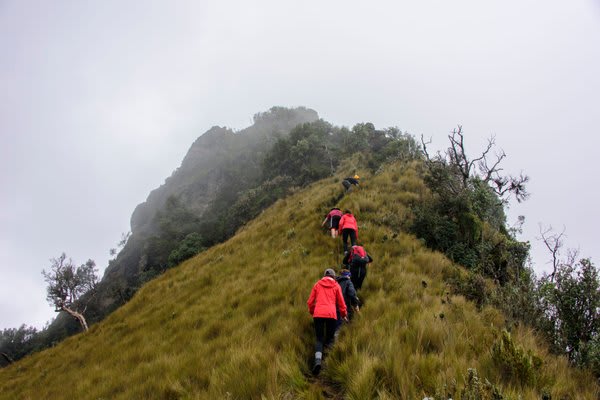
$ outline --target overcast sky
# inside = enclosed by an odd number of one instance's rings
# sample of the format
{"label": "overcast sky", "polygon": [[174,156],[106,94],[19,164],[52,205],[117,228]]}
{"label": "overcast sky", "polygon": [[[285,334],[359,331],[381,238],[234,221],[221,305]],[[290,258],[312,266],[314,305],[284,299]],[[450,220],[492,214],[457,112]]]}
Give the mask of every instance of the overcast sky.
{"label": "overcast sky", "polygon": [[243,129],[251,124],[253,114],[276,106],[308,106],[332,124],[349,126],[370,120],[379,128],[394,126],[418,136],[432,137],[434,148],[446,147],[448,132],[462,123],[469,153],[475,157],[492,134],[506,154],[505,171],[516,175],[522,171],[531,177],[529,201],[510,208],[510,224],[522,213],[527,218],[521,240],[531,240],[536,271],[547,269],[548,257],[537,240],[539,222],[567,232],[566,246],[577,248],[596,263],[600,260],[596,228],[600,226],[598,161],[600,114],[600,2],[591,0],[415,1],[105,1],[0,1],[0,328],[16,327],[23,323],[40,327],[55,314],[45,300],[45,284],[40,270],[50,267],[49,259],[65,252],[79,264],[94,258],[102,272],[122,232],[128,232],[132,210],[178,166],[194,139],[214,125]]}

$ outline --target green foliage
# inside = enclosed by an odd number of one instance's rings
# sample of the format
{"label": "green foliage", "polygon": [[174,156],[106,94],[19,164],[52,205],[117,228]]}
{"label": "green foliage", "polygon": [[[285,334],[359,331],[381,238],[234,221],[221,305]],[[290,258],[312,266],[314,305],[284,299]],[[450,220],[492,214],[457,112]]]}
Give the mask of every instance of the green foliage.
{"label": "green foliage", "polygon": [[330,124],[321,120],[311,123],[307,123],[300,125],[291,131],[289,136],[280,138],[275,143],[272,149],[265,157],[263,163],[263,173],[267,180],[280,176],[289,176],[296,185],[304,185],[331,174],[333,169],[339,162],[339,155],[331,146],[329,135],[333,128]]}
{"label": "green foliage", "polygon": [[174,266],[179,264],[184,261],[194,256],[204,250],[203,244],[203,240],[199,233],[194,232],[187,235],[175,250],[173,250],[169,256],[168,262],[170,266]]}
{"label": "green foliage", "polygon": [[596,333],[592,339],[586,342],[580,342],[579,347],[579,365],[590,368],[596,377],[600,377],[600,334]]}
{"label": "green foliage", "polygon": [[[170,196],[166,203],[164,210],[158,212],[155,217],[158,233],[149,239],[145,245],[141,264],[142,282],[146,281],[162,272],[174,264],[169,261],[172,254],[175,260],[178,256],[179,247],[188,245],[182,243],[187,236],[198,231],[201,225],[201,221],[199,217],[189,209],[176,196]],[[199,238],[200,243],[194,245],[200,248],[203,244],[201,238]]]}
{"label": "green foliage", "polygon": [[452,260],[486,277],[491,278],[502,284],[515,280],[524,266],[530,246],[511,237],[506,226],[504,203],[488,183],[476,175],[468,176],[470,169],[459,164],[460,158],[450,157],[446,159],[439,157],[424,163],[427,167],[424,174],[424,179],[431,191],[431,195],[422,202],[415,204],[413,210],[415,217],[409,230],[419,237],[423,238],[429,247],[443,252]]}
{"label": "green foliage", "polygon": [[472,301],[480,308],[489,303],[490,292],[482,275],[471,271],[464,272],[454,276],[456,279],[450,279],[447,281],[453,285],[454,292],[462,295],[469,300]]}
{"label": "green foliage", "polygon": [[240,226],[253,219],[262,211],[279,199],[285,197],[292,184],[292,179],[287,176],[278,176],[263,183],[257,187],[243,192],[229,209],[224,211],[220,217],[221,225],[223,232],[223,237],[227,238],[233,235]]}
{"label": "green foliage", "polygon": [[89,260],[84,264],[77,267],[70,258],[67,260],[66,254],[64,252],[57,258],[50,259],[52,264],[48,273],[44,269],[42,273],[47,284],[47,300],[58,312],[64,307],[72,308],[76,309],[78,300],[86,293],[91,291],[95,288],[98,278],[96,274],[97,271],[94,260]]}
{"label": "green foliage", "polygon": [[[24,324],[17,328],[11,328],[3,329],[0,333],[0,353],[6,354],[12,361],[18,360],[37,349],[39,345],[38,340],[39,339],[38,330],[34,327],[29,327]],[[0,357],[0,366],[6,366],[10,362],[3,357]]]}
{"label": "green foliage", "polygon": [[504,329],[501,335],[493,345],[491,349],[492,359],[500,370],[503,378],[506,382],[512,382],[521,385],[531,385],[535,384],[538,378],[539,370],[542,365],[542,360],[530,351],[526,351],[522,347],[515,344],[509,332]]}
{"label": "green foliage", "polygon": [[544,314],[538,305],[538,298],[537,283],[535,275],[531,268],[525,268],[520,271],[519,276],[513,281],[505,285],[499,286],[495,286],[493,290],[490,294],[490,303],[501,309],[511,324],[520,323],[526,323],[533,327],[540,328],[540,321],[544,318]]}
{"label": "green foliage", "polygon": [[541,279],[539,285],[539,305],[545,317],[540,326],[545,329],[546,334],[552,338],[555,351],[567,353],[571,361],[578,365],[594,367],[598,362],[598,335],[600,335],[600,282],[597,270],[589,259],[583,259],[578,263],[568,263],[559,265],[554,277],[546,276]]}

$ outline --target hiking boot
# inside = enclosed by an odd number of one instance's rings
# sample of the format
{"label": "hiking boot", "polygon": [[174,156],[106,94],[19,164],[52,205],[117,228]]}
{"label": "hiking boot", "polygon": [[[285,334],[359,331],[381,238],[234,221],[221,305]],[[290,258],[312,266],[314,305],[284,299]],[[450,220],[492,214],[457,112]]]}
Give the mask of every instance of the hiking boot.
{"label": "hiking boot", "polygon": [[313,375],[318,375],[321,369],[322,360],[320,358],[316,358],[313,366],[312,371]]}

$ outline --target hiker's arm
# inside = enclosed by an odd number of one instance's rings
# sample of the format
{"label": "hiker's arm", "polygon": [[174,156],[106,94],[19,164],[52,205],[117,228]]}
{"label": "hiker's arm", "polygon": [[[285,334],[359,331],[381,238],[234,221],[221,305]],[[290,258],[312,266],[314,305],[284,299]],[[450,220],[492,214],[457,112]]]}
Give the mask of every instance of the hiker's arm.
{"label": "hiker's arm", "polygon": [[315,304],[316,291],[314,286],[313,289],[311,291],[309,298],[307,302],[308,309],[310,314],[312,315],[314,314]]}
{"label": "hiker's arm", "polygon": [[356,290],[352,284],[351,283],[348,287],[348,291],[347,293],[349,296],[351,301],[351,305],[356,307],[357,306],[359,305],[359,300],[357,296]]}
{"label": "hiker's arm", "polygon": [[347,316],[347,310],[343,296],[341,291],[341,287],[338,286],[335,291],[336,295],[336,302],[338,305],[342,318],[346,318]]}

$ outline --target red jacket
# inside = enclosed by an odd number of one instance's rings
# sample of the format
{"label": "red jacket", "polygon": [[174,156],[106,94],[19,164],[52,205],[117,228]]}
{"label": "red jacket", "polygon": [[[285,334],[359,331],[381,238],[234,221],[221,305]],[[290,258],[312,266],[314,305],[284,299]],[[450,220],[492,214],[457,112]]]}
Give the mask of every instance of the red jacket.
{"label": "red jacket", "polygon": [[352,214],[344,214],[341,218],[339,224],[339,230],[341,231],[344,229],[352,229],[356,231],[356,232],[358,236],[358,229],[357,222],[355,218]]}
{"label": "red jacket", "polygon": [[319,318],[330,318],[337,319],[337,314],[336,310],[339,309],[342,318],[347,316],[347,310],[340,286],[334,278],[327,276],[319,280],[313,287],[307,303],[309,311],[313,317]]}

